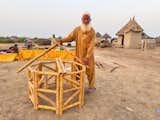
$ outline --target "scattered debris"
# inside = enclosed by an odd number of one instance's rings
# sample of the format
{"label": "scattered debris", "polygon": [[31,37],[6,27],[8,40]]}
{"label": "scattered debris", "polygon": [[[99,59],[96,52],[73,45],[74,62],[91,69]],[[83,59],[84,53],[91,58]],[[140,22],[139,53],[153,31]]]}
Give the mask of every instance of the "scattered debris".
{"label": "scattered debris", "polygon": [[120,67],[117,66],[113,68],[110,70],[111,73],[117,69],[118,68]]}
{"label": "scattered debris", "polygon": [[95,62],[96,67],[99,69],[105,69],[104,65],[102,64],[104,63],[99,62]]}
{"label": "scattered debris", "polygon": [[128,107],[126,107],[126,110],[133,112],[134,110],[132,108]]}

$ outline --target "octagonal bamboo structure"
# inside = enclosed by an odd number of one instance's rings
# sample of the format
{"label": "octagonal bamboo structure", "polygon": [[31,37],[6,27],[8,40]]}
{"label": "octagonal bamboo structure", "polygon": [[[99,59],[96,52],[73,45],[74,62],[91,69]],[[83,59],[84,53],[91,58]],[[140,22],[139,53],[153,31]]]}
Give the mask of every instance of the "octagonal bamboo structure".
{"label": "octagonal bamboo structure", "polygon": [[85,66],[77,62],[73,61],[63,61],[59,58],[55,59],[57,60],[51,61],[45,61],[36,63],[32,65],[27,68],[28,88],[28,95],[36,110],[41,109],[45,109],[49,110],[56,111],[56,114],[61,115],[63,114],[63,111],[77,106],[82,107],[84,103],[84,82]]}

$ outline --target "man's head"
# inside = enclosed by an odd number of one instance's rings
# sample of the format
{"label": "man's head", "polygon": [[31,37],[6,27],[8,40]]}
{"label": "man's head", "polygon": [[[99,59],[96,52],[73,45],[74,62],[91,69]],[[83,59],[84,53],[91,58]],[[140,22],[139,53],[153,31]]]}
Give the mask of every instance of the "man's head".
{"label": "man's head", "polygon": [[89,13],[84,13],[82,16],[82,23],[86,25],[87,25],[91,22],[91,18]]}
{"label": "man's head", "polygon": [[14,44],[15,47],[18,47],[18,44]]}

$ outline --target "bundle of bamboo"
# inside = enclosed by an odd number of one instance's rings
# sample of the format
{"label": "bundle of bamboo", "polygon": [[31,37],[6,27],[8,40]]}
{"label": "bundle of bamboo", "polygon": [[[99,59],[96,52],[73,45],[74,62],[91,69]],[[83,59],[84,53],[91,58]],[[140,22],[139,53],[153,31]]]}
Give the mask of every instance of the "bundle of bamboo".
{"label": "bundle of bamboo", "polygon": [[84,103],[84,82],[85,66],[79,63],[72,61],[63,61],[59,58],[58,57],[55,61],[45,62],[39,62],[34,64],[29,67],[28,68],[27,77],[28,75],[28,95],[36,110],[40,109],[44,109],[56,111],[56,114],[62,115],[63,111],[64,111],[70,108],[77,106],[81,107]]}

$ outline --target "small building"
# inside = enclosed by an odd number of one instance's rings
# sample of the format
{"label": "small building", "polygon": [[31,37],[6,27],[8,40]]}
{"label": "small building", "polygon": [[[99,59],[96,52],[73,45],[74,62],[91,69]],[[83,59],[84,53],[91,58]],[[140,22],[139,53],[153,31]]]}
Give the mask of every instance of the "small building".
{"label": "small building", "polygon": [[151,37],[144,32],[142,34],[142,41],[141,46],[142,50],[147,49],[154,49],[156,46],[156,42],[155,38]]}
{"label": "small building", "polygon": [[117,38],[118,42],[117,43],[119,47],[127,48],[131,48],[135,49],[137,48],[141,48],[141,44],[142,36],[143,29],[136,21],[134,17],[133,18],[129,20],[130,21],[115,34],[118,36],[118,40]]}
{"label": "small building", "polygon": [[158,37],[154,40],[156,40],[156,46],[160,46],[160,37]]}

